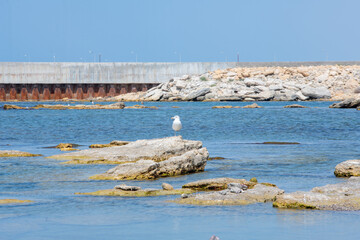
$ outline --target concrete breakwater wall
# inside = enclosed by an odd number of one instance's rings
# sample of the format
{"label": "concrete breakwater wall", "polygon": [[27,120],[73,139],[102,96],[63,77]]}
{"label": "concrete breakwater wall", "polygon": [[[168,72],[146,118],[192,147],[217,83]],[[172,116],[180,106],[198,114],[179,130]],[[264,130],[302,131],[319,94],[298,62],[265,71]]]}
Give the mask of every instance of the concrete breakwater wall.
{"label": "concrete breakwater wall", "polygon": [[162,63],[72,63],[68,62],[58,63],[42,63],[30,62],[26,63],[16,62],[2,62],[0,65],[0,101],[23,100],[58,100],[64,98],[86,99],[99,97],[114,96],[131,92],[145,91],[172,78],[181,76],[187,74],[200,74],[209,71],[220,69],[239,67],[257,67],[262,66],[267,67],[280,66],[284,67],[303,66],[336,65],[360,65],[360,62],[267,62],[263,63],[259,62],[247,63],[226,62]]}

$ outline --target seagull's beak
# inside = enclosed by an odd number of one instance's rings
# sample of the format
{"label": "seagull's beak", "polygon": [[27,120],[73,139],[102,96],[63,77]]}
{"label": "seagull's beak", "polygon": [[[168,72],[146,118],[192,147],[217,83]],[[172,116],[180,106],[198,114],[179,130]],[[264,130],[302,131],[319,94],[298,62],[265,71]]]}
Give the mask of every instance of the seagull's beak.
{"label": "seagull's beak", "polygon": [[171,117],[171,119],[176,119],[173,117]]}

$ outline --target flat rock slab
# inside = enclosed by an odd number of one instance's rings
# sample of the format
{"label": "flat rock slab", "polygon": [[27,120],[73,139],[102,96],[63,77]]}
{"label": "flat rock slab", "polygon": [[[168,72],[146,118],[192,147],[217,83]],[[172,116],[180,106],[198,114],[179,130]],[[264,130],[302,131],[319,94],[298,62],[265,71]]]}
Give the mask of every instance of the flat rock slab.
{"label": "flat rock slab", "polygon": [[93,192],[85,193],[76,193],[74,194],[81,195],[104,196],[111,196],[132,197],[143,197],[156,196],[173,195],[190,194],[196,192],[190,189],[179,189],[169,190],[155,189],[149,190],[143,189],[145,190],[131,191],[126,191],[118,189],[109,189],[107,190],[101,190]]}
{"label": "flat rock slab", "polygon": [[34,202],[30,200],[26,200],[12,199],[0,199],[0,205],[7,204],[14,204],[25,203],[29,203]]}
{"label": "flat rock slab", "polygon": [[13,150],[0,150],[0,157],[30,157],[43,156],[40,154],[34,154],[26,152],[19,151]]}
{"label": "flat rock slab", "polygon": [[349,160],[339,163],[335,168],[334,174],[338,177],[347,177],[356,176],[360,176],[360,159],[355,159],[357,160]]}
{"label": "flat rock slab", "polygon": [[195,194],[174,200],[173,202],[181,204],[202,205],[244,205],[256,203],[263,202],[273,201],[276,197],[284,193],[284,191],[276,187],[269,186],[261,184],[256,184],[253,188],[239,193],[228,191],[209,192],[207,193]]}
{"label": "flat rock slab", "polygon": [[244,179],[224,178],[214,178],[212,179],[206,179],[188,183],[182,186],[182,188],[187,188],[199,191],[205,191],[222,190],[227,189],[229,184],[232,183],[237,183],[245,185],[249,188],[255,187],[256,183],[248,181]]}
{"label": "flat rock slab", "polygon": [[68,160],[67,163],[76,164],[118,164],[135,162],[141,160],[151,160],[157,162],[163,161],[168,159],[172,156],[180,155],[190,150],[202,148],[202,143],[199,141],[183,140],[181,136],[174,137],[171,137],[158,139],[142,140],[135,141],[122,146],[115,146],[107,148],[97,148],[51,156],[50,158],[61,160]]}
{"label": "flat rock slab", "polygon": [[360,210],[360,177],[352,177],[347,181],[342,183],[326,185],[327,186],[317,187],[313,188],[310,192],[298,192],[290,193],[279,196],[276,197],[276,201],[273,204],[273,206],[278,208],[299,209],[307,209],[330,210],[338,210],[345,211]]}

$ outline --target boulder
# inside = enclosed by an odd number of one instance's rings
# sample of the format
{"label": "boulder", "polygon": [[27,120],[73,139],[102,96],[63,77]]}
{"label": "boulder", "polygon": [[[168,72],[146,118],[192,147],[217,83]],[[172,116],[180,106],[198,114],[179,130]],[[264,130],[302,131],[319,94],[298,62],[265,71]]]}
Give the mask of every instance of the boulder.
{"label": "boulder", "polygon": [[256,86],[265,86],[265,82],[261,81],[261,80],[246,78],[245,80],[244,78],[244,83],[247,87]]}
{"label": "boulder", "polygon": [[173,186],[167,183],[162,183],[162,189],[165,190],[174,190]]}
{"label": "boulder", "polygon": [[301,191],[292,193],[284,194],[280,196],[277,196],[275,202],[274,200],[273,206],[279,208],[302,209],[334,210],[349,211],[360,210],[360,177],[351,177],[348,181],[340,183],[327,185],[326,186],[318,187],[313,188],[310,192],[303,192]]}
{"label": "boulder", "polygon": [[262,202],[274,201],[276,197],[284,193],[284,191],[276,187],[262,184],[257,184],[252,188],[247,190],[244,186],[240,185],[240,187],[235,185],[231,186],[227,189],[220,191],[215,192],[199,193],[188,196],[185,198],[180,198],[173,201],[173,202],[181,204],[204,205],[244,205]]}
{"label": "boulder", "polygon": [[96,148],[70,153],[66,153],[49,157],[50,158],[62,160],[71,160],[67,163],[78,164],[97,164],[95,163],[104,164],[114,164],[129,163],[141,160],[151,160],[157,162],[166,160],[173,156],[178,156],[195,149],[202,149],[202,142],[199,141],[183,140],[181,136],[164,138],[134,141],[122,146],[116,146],[109,148]]}
{"label": "boulder", "polygon": [[356,99],[352,98],[351,99],[347,99],[338,103],[334,103],[328,107],[332,108],[355,108],[360,107],[360,98]]}
{"label": "boulder", "polygon": [[337,165],[336,165],[334,174],[338,177],[347,177],[356,176],[360,176],[360,159],[356,159],[354,160],[349,160],[342,162]]}
{"label": "boulder", "polygon": [[201,96],[204,96],[211,91],[210,88],[203,88],[199,90],[196,90],[187,95],[183,100],[186,101],[190,101],[195,99]]}
{"label": "boulder", "polygon": [[303,95],[308,97],[312,99],[324,99],[331,98],[331,94],[329,90],[325,87],[318,87],[314,88],[314,87],[307,86],[303,88],[302,87],[301,91]]}
{"label": "boulder", "polygon": [[181,175],[203,171],[206,165],[207,159],[209,155],[206,148],[201,148],[188,151],[182,155],[170,157],[169,159],[162,161],[156,162],[152,160],[139,160],[133,163],[129,163],[121,164],[109,170],[104,174],[95,175],[91,177],[91,179],[102,180],[139,180],[154,179],[162,177],[174,176]]}
{"label": "boulder", "polygon": [[136,191],[141,190],[141,187],[135,186],[129,186],[125,184],[119,184],[121,185],[117,185],[113,188],[115,189],[119,189],[125,191]]}

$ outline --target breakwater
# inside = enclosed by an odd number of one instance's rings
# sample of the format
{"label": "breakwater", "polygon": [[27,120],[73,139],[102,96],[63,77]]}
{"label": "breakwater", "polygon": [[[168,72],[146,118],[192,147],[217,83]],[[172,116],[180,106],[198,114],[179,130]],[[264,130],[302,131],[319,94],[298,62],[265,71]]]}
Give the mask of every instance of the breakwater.
{"label": "breakwater", "polygon": [[88,99],[100,97],[113,97],[122,94],[133,92],[145,91],[161,83],[163,83],[175,77],[179,77],[185,75],[201,74],[210,71],[238,67],[269,67],[278,66],[283,67],[306,66],[333,65],[360,65],[360,62],[251,62],[247,63],[225,62],[163,63],[78,63],[64,62],[60,63],[12,62],[2,62],[0,65],[0,101],[24,100],[59,100],[64,98],[79,99]]}

